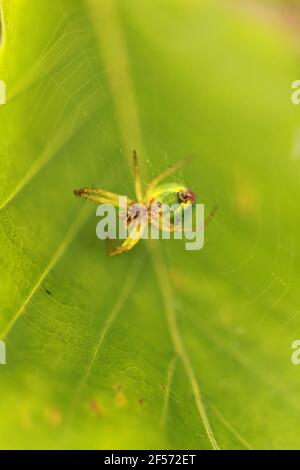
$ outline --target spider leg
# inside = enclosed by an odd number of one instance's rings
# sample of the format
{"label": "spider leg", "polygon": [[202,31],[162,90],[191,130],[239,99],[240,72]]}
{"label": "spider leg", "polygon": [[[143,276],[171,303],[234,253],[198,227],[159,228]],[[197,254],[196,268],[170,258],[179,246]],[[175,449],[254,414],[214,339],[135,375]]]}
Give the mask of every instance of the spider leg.
{"label": "spider leg", "polygon": [[122,245],[109,252],[110,257],[111,256],[115,256],[130,251],[140,240],[143,234],[146,224],[140,224],[132,230],[132,231]]}
{"label": "spider leg", "polygon": [[137,154],[135,150],[133,150],[133,160],[134,180],[136,197],[138,202],[141,202],[143,198],[142,190],[142,186],[141,179],[140,170],[138,162]]}
{"label": "spider leg", "polygon": [[[76,191],[76,192],[76,195],[80,195],[78,194],[77,193],[84,194],[94,193],[109,199],[119,200],[117,199],[121,196],[120,195],[112,192],[107,191],[101,188],[92,188],[86,187]],[[133,202],[131,201],[128,199],[129,202]]]}
{"label": "spider leg", "polygon": [[218,207],[216,204],[210,212],[209,214],[205,219],[204,224],[205,228],[211,221],[214,217],[217,211],[218,211]]}
{"label": "spider leg", "polygon": [[[218,207],[216,204],[210,212],[209,215],[205,218],[204,223],[204,227],[207,227],[213,219],[214,218],[216,213],[218,209]],[[195,227],[192,230],[192,232],[196,232],[197,231]]]}
{"label": "spider leg", "polygon": [[180,160],[174,164],[170,166],[164,171],[150,182],[147,189],[146,198],[150,198],[149,197],[157,185],[163,180],[175,172],[186,164],[191,158],[192,157],[187,157],[185,158]]}
{"label": "spider leg", "polygon": [[[110,204],[116,207],[119,207],[119,199],[120,195],[100,189],[96,188],[82,188],[78,190],[74,190],[74,194],[77,196],[97,202],[103,204]],[[131,204],[133,202],[127,198],[127,205]]]}
{"label": "spider leg", "polygon": [[109,199],[101,198],[103,197],[88,194],[84,194],[82,197],[85,199],[87,199],[97,203],[102,204],[112,205],[115,207],[119,207],[118,203],[115,201]]}

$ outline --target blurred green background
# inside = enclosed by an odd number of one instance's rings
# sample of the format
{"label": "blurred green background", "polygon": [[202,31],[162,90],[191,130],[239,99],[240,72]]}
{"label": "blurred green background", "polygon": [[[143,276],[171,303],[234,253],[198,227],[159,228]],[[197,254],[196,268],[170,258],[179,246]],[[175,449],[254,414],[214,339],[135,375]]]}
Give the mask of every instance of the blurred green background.
{"label": "blurred green background", "polygon": [[[144,448],[227,449],[300,448],[298,427],[300,367],[291,363],[291,343],[300,337],[299,265],[300,231],[299,219],[300,175],[300,108],[291,103],[291,82],[300,79],[298,2],[185,0],[2,0],[2,35],[0,53],[0,77],[7,85],[7,102],[0,110],[0,338],[6,342],[8,364],[0,366],[0,448]],[[195,191],[208,210],[216,203],[220,210],[206,232],[206,242],[203,251],[185,251],[183,241],[142,242],[130,254],[112,259],[108,257],[106,244],[95,237],[96,206],[73,197],[73,188],[97,185],[132,197],[131,148],[138,149],[145,183],[168,165],[189,154],[197,156],[169,181],[182,181]]]}

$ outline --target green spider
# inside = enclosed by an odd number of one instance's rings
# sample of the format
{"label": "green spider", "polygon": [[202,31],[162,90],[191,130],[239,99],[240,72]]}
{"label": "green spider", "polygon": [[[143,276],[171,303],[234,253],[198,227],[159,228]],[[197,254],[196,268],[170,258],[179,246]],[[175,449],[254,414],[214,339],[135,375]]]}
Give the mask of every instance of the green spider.
{"label": "green spider", "polygon": [[[156,206],[158,215],[154,223],[160,230],[164,230],[164,216],[160,208],[164,204],[171,206],[178,203],[178,210],[184,210],[185,207],[196,202],[196,196],[194,192],[182,184],[175,183],[159,184],[164,179],[182,167],[188,161],[185,159],[181,160],[168,168],[150,182],[144,195],[143,192],[139,166],[136,152],[133,150],[133,165],[136,201],[127,198],[127,202],[125,222],[128,225],[136,219],[137,223],[133,230],[126,239],[123,244],[110,252],[109,255],[114,256],[130,251],[141,239],[146,225],[149,224],[151,207]],[[85,188],[74,190],[74,195],[102,204],[109,204],[120,209],[119,202],[120,195],[101,189]],[[176,231],[176,227],[172,222],[168,221],[168,229],[172,232]],[[147,213],[145,217],[141,217],[141,212],[139,204],[146,208]]]}

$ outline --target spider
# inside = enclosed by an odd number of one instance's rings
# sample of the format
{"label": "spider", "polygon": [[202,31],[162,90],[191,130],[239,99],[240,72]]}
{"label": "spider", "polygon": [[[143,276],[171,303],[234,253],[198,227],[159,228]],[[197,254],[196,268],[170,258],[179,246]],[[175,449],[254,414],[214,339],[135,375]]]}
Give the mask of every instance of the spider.
{"label": "spider", "polygon": [[[180,160],[169,167],[150,182],[145,193],[143,195],[141,178],[137,155],[136,151],[133,151],[133,167],[136,201],[127,198],[127,207],[125,207],[125,218],[124,222],[128,225],[136,222],[132,230],[122,245],[109,252],[110,256],[119,255],[123,253],[128,252],[139,242],[143,235],[144,230],[149,221],[151,209],[153,206],[157,208],[157,216],[153,223],[161,230],[164,230],[164,218],[161,209],[162,204],[167,204],[170,206],[173,204],[178,204],[178,210],[184,210],[185,207],[196,202],[196,196],[194,192],[182,184],[176,183],[160,184],[163,180],[183,166],[186,163],[187,159]],[[109,204],[120,209],[119,202],[120,195],[102,189],[85,187],[74,191],[74,195],[102,204]],[[168,222],[168,229],[172,232],[176,231],[176,227],[172,222]],[[154,219],[151,219],[152,224]]]}

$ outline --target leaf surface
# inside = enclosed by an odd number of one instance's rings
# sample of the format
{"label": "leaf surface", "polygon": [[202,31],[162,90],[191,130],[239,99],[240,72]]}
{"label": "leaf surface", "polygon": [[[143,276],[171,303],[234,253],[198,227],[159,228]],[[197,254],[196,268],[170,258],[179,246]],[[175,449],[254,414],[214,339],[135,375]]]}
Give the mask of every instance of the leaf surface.
{"label": "leaf surface", "polygon": [[[299,370],[291,362],[291,344],[299,334],[299,264],[297,258],[299,243],[299,110],[291,105],[290,84],[300,74],[297,53],[285,28],[235,7],[208,0],[121,1],[71,0],[57,1],[3,0],[3,43],[0,52],[0,77],[7,85],[7,104],[0,107],[0,302],[0,338],[6,342],[8,364],[0,366],[1,400],[1,448],[183,448],[190,449],[299,448]],[[183,241],[143,241],[129,254],[111,260],[106,254],[107,246],[95,237],[96,206],[73,197],[72,190],[84,186],[99,186],[132,197],[131,148],[138,150],[145,184],[168,165],[189,154],[196,154],[188,166],[169,179],[187,183],[209,210],[216,202],[220,211],[206,231],[206,242],[203,251],[185,251]]]}

